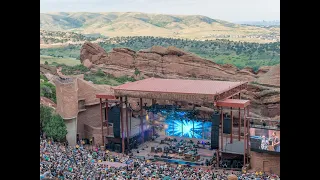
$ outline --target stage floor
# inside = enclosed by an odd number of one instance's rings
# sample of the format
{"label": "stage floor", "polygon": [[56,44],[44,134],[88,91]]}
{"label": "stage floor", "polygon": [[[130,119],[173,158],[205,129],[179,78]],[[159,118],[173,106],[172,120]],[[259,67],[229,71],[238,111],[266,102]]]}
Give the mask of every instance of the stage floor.
{"label": "stage floor", "polygon": [[[143,156],[147,159],[149,159],[153,158],[154,155],[159,155],[157,156],[165,155],[163,152],[159,153],[151,153],[151,147],[159,147],[163,149],[165,147],[169,145],[165,144],[160,144],[161,140],[163,140],[167,137],[170,137],[168,136],[161,136],[152,141],[150,141],[146,142],[138,147],[138,149],[136,149],[132,150],[133,155],[136,156]],[[198,149],[198,153],[200,156],[200,161],[196,161],[199,163],[205,163],[206,158],[207,159],[209,160],[212,158],[213,154],[216,151],[212,150],[209,150],[209,146],[205,146],[208,148],[204,149]],[[181,159],[184,157],[179,155],[175,153],[173,154],[169,154],[167,155],[173,157],[173,159]],[[177,137],[176,138],[179,142],[181,138]],[[197,141],[194,140],[194,142],[196,142],[200,139],[197,139]],[[139,150],[139,153],[137,153],[137,150]]]}
{"label": "stage floor", "polygon": [[[150,141],[146,142],[138,147],[138,149],[136,149],[132,150],[133,155],[136,156],[142,156],[146,158],[147,159],[151,159],[155,155],[161,156],[162,155],[166,155],[162,152],[160,153],[151,153],[151,147],[159,147],[163,149],[165,146],[169,146],[166,144],[160,144],[161,140],[164,140],[166,137],[175,138],[179,141],[182,139],[193,140],[193,142],[197,143],[197,141],[203,142],[209,142],[210,140],[197,139],[193,138],[189,138],[173,137],[160,134],[160,137],[156,138],[154,141]],[[230,138],[224,137],[224,143],[223,152],[227,153],[238,154],[243,154],[244,149],[243,144],[243,140],[239,142],[238,140],[234,139],[233,140],[233,144],[230,144]],[[210,150],[210,146],[206,144],[205,149],[201,148],[198,148],[198,153],[200,156],[200,160],[195,162],[199,163],[203,163],[205,164],[206,159],[210,160],[213,156],[214,152],[216,152],[216,150]],[[184,156],[180,156],[177,154],[169,154],[168,152],[168,156],[170,156],[174,159],[183,159]],[[139,150],[139,153],[137,153],[137,150]]]}

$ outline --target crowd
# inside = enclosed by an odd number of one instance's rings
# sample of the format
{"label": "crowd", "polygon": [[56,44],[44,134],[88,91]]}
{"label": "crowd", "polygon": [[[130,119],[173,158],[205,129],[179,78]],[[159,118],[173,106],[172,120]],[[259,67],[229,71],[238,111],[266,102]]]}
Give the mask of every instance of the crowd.
{"label": "crowd", "polygon": [[[182,166],[174,164],[160,163],[153,162],[139,158],[130,157],[125,155],[113,153],[107,151],[103,151],[98,148],[86,148],[82,145],[78,145],[74,147],[40,138],[40,179],[50,179],[73,180],[126,180],[130,179],[141,180],[156,180],[160,179],[181,180],[221,180],[227,179],[227,176],[234,173],[238,178],[243,180],[248,179],[279,179],[277,178],[273,178],[262,173],[251,173],[243,174],[237,171],[230,171],[216,170],[209,168]],[[127,165],[119,167],[113,167],[100,162],[119,162]]]}

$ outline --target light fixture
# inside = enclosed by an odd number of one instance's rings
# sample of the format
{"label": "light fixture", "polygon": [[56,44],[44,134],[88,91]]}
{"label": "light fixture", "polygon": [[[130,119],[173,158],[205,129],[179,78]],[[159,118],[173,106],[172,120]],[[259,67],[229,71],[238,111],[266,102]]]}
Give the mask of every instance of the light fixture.
{"label": "light fixture", "polygon": [[263,126],[265,127],[266,126],[266,122],[264,120],[263,122]]}

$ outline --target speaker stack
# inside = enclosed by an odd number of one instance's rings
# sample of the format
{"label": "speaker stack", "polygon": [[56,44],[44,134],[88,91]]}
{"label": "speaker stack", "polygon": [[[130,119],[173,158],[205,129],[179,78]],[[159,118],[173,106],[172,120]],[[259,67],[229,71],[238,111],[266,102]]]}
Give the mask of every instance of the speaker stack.
{"label": "speaker stack", "polygon": [[114,106],[110,108],[108,112],[108,121],[111,123],[113,123],[113,127],[114,137],[116,138],[120,138],[120,107],[116,106]]}
{"label": "speaker stack", "polygon": [[261,149],[261,143],[263,141],[259,138],[250,138],[250,145],[251,149]]}
{"label": "speaker stack", "polygon": [[225,115],[224,117],[223,124],[223,133],[226,134],[231,134],[231,118],[230,117]]}
{"label": "speaker stack", "polygon": [[213,114],[212,120],[211,137],[211,149],[219,149],[219,130],[220,118],[220,114],[216,112],[216,113]]}

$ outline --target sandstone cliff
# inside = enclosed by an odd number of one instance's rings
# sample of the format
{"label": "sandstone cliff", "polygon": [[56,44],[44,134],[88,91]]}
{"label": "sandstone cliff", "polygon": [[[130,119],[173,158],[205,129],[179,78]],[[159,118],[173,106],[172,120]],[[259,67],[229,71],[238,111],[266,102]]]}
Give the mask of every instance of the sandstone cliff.
{"label": "sandstone cliff", "polygon": [[[184,78],[239,81],[247,81],[251,82],[248,89],[243,95],[244,98],[252,100],[252,112],[265,116],[273,117],[280,114],[280,66],[276,67],[263,67],[256,73],[250,68],[239,69],[232,65],[220,65],[214,62],[202,58],[191,53],[186,52],[174,47],[164,48],[166,47],[155,46],[145,50],[135,51],[125,48],[114,48],[111,52],[107,53],[103,48],[96,44],[85,42],[81,49],[80,56],[81,62],[85,65],[89,64],[93,71],[99,68],[105,72],[117,76],[121,76],[126,75],[138,78],[158,77],[163,78]],[[140,73],[136,76],[135,73],[137,69]],[[272,79],[268,80],[271,75]]]}

